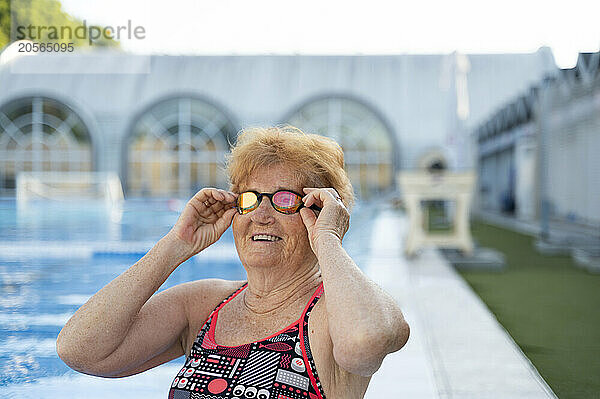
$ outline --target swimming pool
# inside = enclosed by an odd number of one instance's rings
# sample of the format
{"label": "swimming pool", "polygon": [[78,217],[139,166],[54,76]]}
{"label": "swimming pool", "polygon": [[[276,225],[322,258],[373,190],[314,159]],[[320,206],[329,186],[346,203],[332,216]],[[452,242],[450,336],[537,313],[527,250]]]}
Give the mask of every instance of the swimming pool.
{"label": "swimming pool", "polygon": [[[55,340],[61,328],[75,311],[92,295],[142,257],[176,222],[182,203],[171,200],[126,200],[120,210],[110,210],[99,204],[38,204],[22,209],[11,199],[3,199],[0,205],[0,397],[19,397],[53,398],[80,394],[88,398],[114,398],[130,392],[136,397],[166,398],[171,380],[183,363],[183,356],[142,374],[121,379],[106,379],[79,374],[68,368],[55,353]],[[179,266],[159,290],[187,281],[206,278],[245,279],[245,273],[235,250],[231,229],[228,229],[217,243]],[[359,265],[366,255],[361,244],[370,234],[370,222],[377,207],[359,203],[352,214],[351,227],[344,240],[344,247]]]}

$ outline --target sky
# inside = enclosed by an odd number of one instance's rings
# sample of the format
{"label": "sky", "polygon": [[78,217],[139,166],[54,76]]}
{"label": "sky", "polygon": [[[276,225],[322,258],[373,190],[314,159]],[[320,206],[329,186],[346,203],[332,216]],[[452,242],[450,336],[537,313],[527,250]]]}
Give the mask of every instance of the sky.
{"label": "sky", "polygon": [[89,23],[113,27],[126,25],[131,21],[131,27],[142,26],[145,32],[143,39],[121,38],[122,47],[129,52],[149,54],[434,54],[458,52],[467,53],[513,53],[534,52],[544,45],[551,48],[558,66],[562,68],[574,67],[579,52],[599,51],[600,44],[600,1],[571,0],[558,2],[533,0],[475,1],[459,0],[433,1],[429,0],[397,1],[306,0],[300,1],[266,0],[172,0],[168,1],[142,0],[61,0],[64,10]]}

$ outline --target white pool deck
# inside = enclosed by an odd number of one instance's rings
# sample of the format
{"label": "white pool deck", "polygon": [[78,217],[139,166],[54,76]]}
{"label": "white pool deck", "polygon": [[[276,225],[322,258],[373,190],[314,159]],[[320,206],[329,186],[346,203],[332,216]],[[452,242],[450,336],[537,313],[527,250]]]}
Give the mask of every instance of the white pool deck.
{"label": "white pool deck", "polygon": [[[386,357],[381,368],[373,377],[365,398],[369,399],[390,398],[430,399],[439,398],[505,398],[516,399],[557,398],[530,362],[479,298],[446,261],[434,250],[425,250],[414,259],[406,259],[402,254],[402,239],[406,226],[406,218],[390,209],[383,211],[377,216],[370,241],[370,254],[368,263],[363,268],[368,275],[398,301],[411,328],[411,337],[403,349]],[[57,398],[78,397],[107,399],[125,397],[166,399],[170,383],[180,367],[165,365],[135,376],[119,379],[106,379],[82,375],[47,378],[35,383],[8,387],[0,392],[10,398]]]}
{"label": "white pool deck", "polygon": [[406,259],[402,254],[402,242],[396,238],[404,236],[407,220],[393,211],[383,211],[376,220],[371,239],[371,256],[364,270],[370,277],[395,298],[400,305],[411,328],[410,340],[402,350],[387,356],[381,368],[373,377],[365,399],[392,398],[430,399],[437,398],[471,398],[475,399],[502,398],[518,399],[557,398],[535,368],[486,306],[456,271],[444,259],[436,250],[424,250],[414,259]]}

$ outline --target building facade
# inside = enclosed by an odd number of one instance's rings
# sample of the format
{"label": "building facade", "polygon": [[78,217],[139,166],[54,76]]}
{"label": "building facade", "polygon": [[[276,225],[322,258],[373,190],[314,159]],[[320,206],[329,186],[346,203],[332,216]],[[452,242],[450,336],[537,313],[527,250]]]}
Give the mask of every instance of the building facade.
{"label": "building facade", "polygon": [[478,204],[482,209],[513,214],[520,219],[531,221],[541,218],[543,200],[547,204],[548,216],[551,220],[600,228],[600,156],[600,91],[600,53],[581,53],[574,68],[560,70],[546,77],[507,105],[500,108],[474,131],[478,146],[478,171],[479,175]]}
{"label": "building facade", "polygon": [[330,56],[147,56],[102,51],[72,55],[41,54],[19,58],[0,66],[0,195],[13,196],[15,176],[20,171],[111,171],[119,174],[127,196],[187,197],[203,186],[228,187],[223,168],[224,158],[240,129],[249,126],[290,123],[308,132],[326,135],[335,138],[344,149],[346,166],[358,196],[366,198],[395,188],[395,175],[399,170],[416,167],[418,157],[432,147],[445,148],[451,167],[471,165],[466,133],[496,108],[555,68],[554,60],[548,48],[529,54],[466,55]]}

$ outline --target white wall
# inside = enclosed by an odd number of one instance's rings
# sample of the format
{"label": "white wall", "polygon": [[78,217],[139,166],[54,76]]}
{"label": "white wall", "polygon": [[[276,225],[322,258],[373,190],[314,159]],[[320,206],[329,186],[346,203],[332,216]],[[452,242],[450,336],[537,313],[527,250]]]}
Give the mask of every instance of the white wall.
{"label": "white wall", "polygon": [[536,164],[537,160],[537,144],[534,137],[527,137],[517,140],[515,148],[515,170],[516,174],[515,179],[515,196],[517,217],[523,220],[532,221],[536,218],[537,200],[536,190],[537,186]]}
{"label": "white wall", "polygon": [[[454,101],[451,96],[455,95],[444,82],[449,55],[344,56],[143,56],[106,52],[94,52],[71,56],[59,54],[41,54],[21,58],[0,68],[0,105],[17,97],[35,94],[66,99],[69,105],[75,105],[91,116],[92,133],[102,137],[97,170],[119,171],[121,146],[137,115],[159,100],[176,95],[197,95],[208,100],[230,115],[237,127],[283,122],[284,118],[304,103],[318,96],[333,95],[348,95],[370,105],[386,122],[397,139],[400,167],[414,167],[414,161],[424,149],[445,144]],[[471,112],[466,125],[482,119],[510,96],[514,96],[555,66],[552,57],[543,51],[530,54],[470,55],[471,65],[468,84]],[[26,70],[37,73],[11,73]],[[61,72],[48,75],[45,70]],[[90,70],[107,72],[91,74]]]}
{"label": "white wall", "polygon": [[[556,119],[560,121],[554,125],[549,132],[548,144],[548,196],[555,212],[554,217],[561,219],[568,219],[570,215],[575,217],[573,221],[588,224],[600,224],[600,106],[598,110],[579,119],[571,120],[565,117]],[[563,114],[571,112],[568,105],[557,111]]]}

